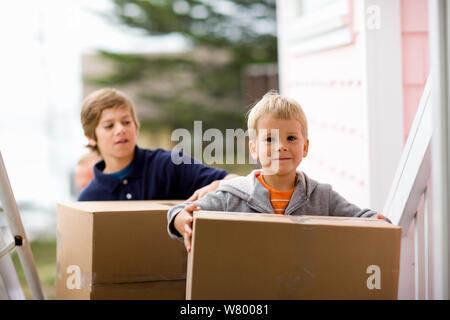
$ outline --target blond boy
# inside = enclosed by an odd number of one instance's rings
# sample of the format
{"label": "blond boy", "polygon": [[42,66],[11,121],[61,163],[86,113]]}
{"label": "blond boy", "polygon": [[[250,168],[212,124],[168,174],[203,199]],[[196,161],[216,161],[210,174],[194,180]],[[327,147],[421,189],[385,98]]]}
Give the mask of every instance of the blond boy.
{"label": "blond boy", "polygon": [[337,216],[368,217],[376,216],[383,220],[384,217],[368,209],[362,210],[355,205],[348,202],[328,184],[319,183],[297,169],[303,158],[307,156],[309,146],[307,121],[304,112],[298,103],[293,100],[270,91],[248,112],[249,146],[252,157],[260,162],[262,169],[252,171],[248,176],[221,182],[217,190],[208,194],[203,198],[192,203],[181,204],[174,207],[168,212],[168,231],[170,236],[175,239],[184,240],[186,250],[190,252],[192,231],[193,212],[197,210],[212,210],[242,212],[271,213],[289,215],[314,215]]}
{"label": "blond boy", "polygon": [[139,128],[139,124],[134,107],[130,99],[120,91],[110,88],[105,88],[94,92],[84,99],[81,114],[81,120],[83,129],[91,150],[98,153],[103,159],[94,166],[94,178],[90,183],[81,193],[78,199],[80,201],[129,200],[174,199],[187,199],[191,201],[198,199],[208,192],[216,189],[221,179],[228,179],[234,177],[225,171],[203,165],[180,152],[179,156],[184,160],[179,164],[175,164],[172,160],[172,152],[161,149],[149,150],[140,148],[135,144]]}

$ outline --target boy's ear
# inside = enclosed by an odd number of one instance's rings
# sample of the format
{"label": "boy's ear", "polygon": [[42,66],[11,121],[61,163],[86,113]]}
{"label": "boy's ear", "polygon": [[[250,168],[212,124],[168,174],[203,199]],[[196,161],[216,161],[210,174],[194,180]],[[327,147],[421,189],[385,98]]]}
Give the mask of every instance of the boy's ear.
{"label": "boy's ear", "polygon": [[256,144],[253,140],[250,140],[249,143],[249,150],[251,155],[254,160],[258,160],[258,155],[257,151]]}
{"label": "boy's ear", "polygon": [[308,138],[304,144],[303,157],[306,157],[308,153],[309,147],[309,140]]}
{"label": "boy's ear", "polygon": [[87,139],[89,143],[89,145],[92,145],[90,146],[95,147],[97,144],[96,140],[86,135],[85,136]]}

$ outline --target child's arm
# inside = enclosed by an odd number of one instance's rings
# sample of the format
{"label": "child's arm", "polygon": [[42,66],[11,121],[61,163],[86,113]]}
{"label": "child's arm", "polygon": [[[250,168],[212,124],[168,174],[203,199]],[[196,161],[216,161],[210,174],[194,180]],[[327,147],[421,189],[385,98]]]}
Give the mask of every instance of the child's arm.
{"label": "child's arm", "polygon": [[337,192],[331,189],[330,213],[331,216],[344,216],[361,217],[368,218],[372,217],[387,221],[387,222],[391,223],[391,221],[379,213],[370,209],[362,209],[355,205],[349,202]]}

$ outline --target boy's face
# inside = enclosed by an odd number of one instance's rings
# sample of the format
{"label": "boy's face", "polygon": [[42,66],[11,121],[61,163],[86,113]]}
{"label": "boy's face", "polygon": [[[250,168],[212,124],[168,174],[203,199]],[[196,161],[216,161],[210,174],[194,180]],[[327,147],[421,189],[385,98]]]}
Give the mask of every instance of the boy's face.
{"label": "boy's face", "polygon": [[271,115],[266,115],[259,120],[257,126],[257,134],[256,141],[250,141],[249,146],[253,158],[260,161],[264,174],[273,174],[281,176],[295,174],[296,170],[303,158],[307,156],[309,144],[309,140],[305,140],[301,132],[301,125],[299,121],[294,119],[284,120],[275,118]]}
{"label": "boy's face", "polygon": [[97,141],[96,140],[88,136],[89,143],[98,147],[102,156],[106,162],[111,159],[117,159],[126,158],[134,154],[134,150],[137,136],[137,129],[130,111],[129,107],[119,107],[117,108],[109,108],[102,111],[98,124],[95,130]]}

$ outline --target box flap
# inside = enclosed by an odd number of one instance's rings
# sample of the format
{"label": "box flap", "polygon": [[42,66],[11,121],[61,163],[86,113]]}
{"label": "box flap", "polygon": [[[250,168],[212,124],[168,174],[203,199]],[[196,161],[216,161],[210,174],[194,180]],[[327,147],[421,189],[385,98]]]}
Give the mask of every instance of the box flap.
{"label": "box flap", "polygon": [[334,216],[323,216],[301,215],[279,215],[271,213],[254,213],[232,212],[208,211],[203,211],[201,210],[194,213],[195,219],[201,219],[239,221],[249,221],[275,223],[289,223],[300,224],[323,225],[329,225],[358,227],[384,228],[400,229],[400,227],[389,223],[383,220],[375,218],[346,217]]}
{"label": "box flap", "polygon": [[167,200],[163,201],[155,200],[144,200],[142,201],[90,201],[68,202],[63,203],[59,204],[66,207],[70,207],[78,210],[90,213],[124,212],[123,211],[131,212],[135,212],[154,210],[166,210],[170,209],[173,203],[179,202],[175,200]]}

